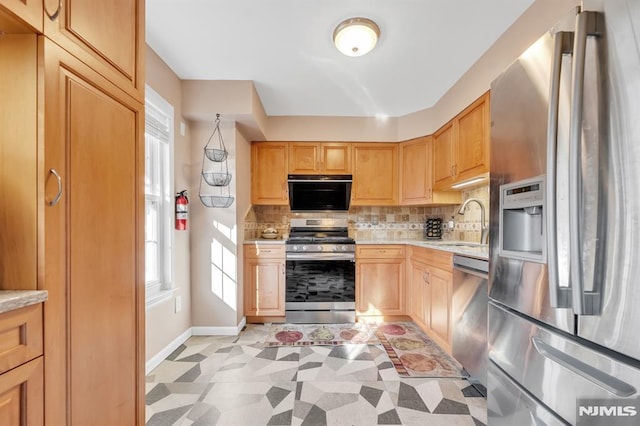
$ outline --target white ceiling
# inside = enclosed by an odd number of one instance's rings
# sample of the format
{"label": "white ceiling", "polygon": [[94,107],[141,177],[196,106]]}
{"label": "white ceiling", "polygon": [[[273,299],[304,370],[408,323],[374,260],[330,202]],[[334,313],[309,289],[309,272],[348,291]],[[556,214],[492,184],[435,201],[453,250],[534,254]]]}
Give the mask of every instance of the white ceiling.
{"label": "white ceiling", "polygon": [[[212,80],[253,80],[268,115],[342,116],[383,116],[396,117],[431,107],[526,9],[534,0],[146,0],[146,38],[149,45],[181,79]],[[382,32],[376,48],[366,56],[354,58],[341,55],[331,42],[334,27],[345,19],[358,16],[367,17],[376,21]]]}

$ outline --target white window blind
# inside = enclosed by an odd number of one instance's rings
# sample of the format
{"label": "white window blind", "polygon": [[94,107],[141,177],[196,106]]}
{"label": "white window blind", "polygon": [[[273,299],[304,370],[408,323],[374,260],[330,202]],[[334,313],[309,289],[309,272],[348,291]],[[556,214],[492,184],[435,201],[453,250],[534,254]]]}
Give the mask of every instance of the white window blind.
{"label": "white window blind", "polygon": [[173,119],[173,107],[147,86],[146,91],[145,114],[145,271],[146,301],[148,306],[169,297],[173,286],[172,279],[172,227],[173,209],[172,184],[173,180],[171,163],[172,159]]}

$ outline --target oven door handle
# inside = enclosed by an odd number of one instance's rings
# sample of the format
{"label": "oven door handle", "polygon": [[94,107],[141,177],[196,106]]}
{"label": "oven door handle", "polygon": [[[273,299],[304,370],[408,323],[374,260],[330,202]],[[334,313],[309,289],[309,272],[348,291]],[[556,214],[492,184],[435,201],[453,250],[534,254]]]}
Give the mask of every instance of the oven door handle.
{"label": "oven door handle", "polygon": [[292,260],[316,261],[335,260],[346,260],[355,262],[355,255],[351,255],[343,253],[306,253],[302,254],[291,253],[287,253],[285,258],[287,261]]}

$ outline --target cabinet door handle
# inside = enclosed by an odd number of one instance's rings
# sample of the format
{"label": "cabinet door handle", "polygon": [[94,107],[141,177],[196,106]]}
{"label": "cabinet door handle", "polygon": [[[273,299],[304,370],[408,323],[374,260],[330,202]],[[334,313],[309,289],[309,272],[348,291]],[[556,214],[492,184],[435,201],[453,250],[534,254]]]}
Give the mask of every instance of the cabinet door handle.
{"label": "cabinet door handle", "polygon": [[44,4],[44,9],[46,14],[49,18],[52,21],[56,20],[60,13],[62,4],[62,0],[59,0],[58,2],[58,6],[55,12],[52,14],[49,13],[46,6],[46,1]]}
{"label": "cabinet door handle", "polygon": [[48,171],[56,177],[57,181],[58,188],[58,192],[52,201],[49,202],[49,206],[55,206],[59,201],[62,195],[63,189],[61,176],[58,173],[54,168],[52,168]]}

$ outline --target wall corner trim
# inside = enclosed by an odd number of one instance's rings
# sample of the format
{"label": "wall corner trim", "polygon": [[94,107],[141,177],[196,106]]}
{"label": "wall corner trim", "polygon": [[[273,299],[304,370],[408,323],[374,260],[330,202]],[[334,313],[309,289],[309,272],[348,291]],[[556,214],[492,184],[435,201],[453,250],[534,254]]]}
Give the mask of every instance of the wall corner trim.
{"label": "wall corner trim", "polygon": [[239,324],[237,326],[223,327],[191,327],[177,337],[165,347],[147,361],[145,367],[145,375],[147,375],[154,369],[191,336],[207,336],[211,335],[236,336],[240,333],[246,324],[246,317],[243,317]]}
{"label": "wall corner trim", "polygon": [[239,324],[237,326],[217,327],[206,327],[200,326],[191,328],[192,332],[192,335],[197,336],[220,335],[227,336],[235,336],[239,334],[242,329],[246,324],[246,317],[243,317]]}
{"label": "wall corner trim", "polygon": [[147,361],[145,367],[145,375],[147,375],[154,369],[190,337],[193,335],[192,328],[188,328],[188,329],[177,337],[171,342],[156,354]]}

